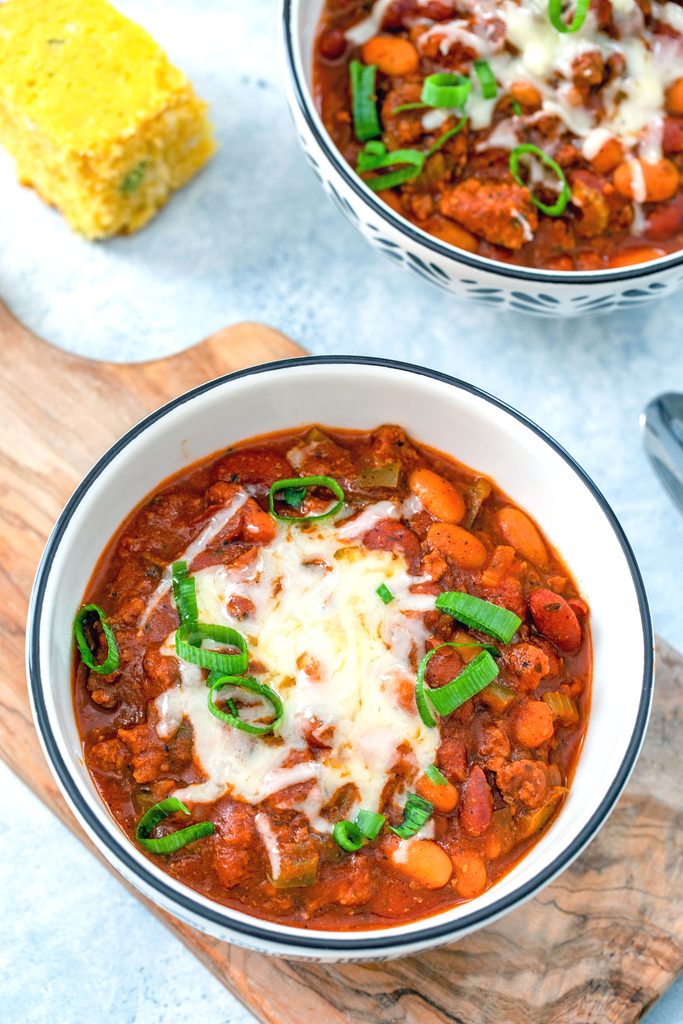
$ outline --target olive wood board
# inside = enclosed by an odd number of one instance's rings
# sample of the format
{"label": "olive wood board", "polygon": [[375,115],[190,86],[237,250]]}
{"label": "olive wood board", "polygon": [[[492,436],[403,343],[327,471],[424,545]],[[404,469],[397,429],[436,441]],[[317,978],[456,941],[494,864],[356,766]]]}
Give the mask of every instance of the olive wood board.
{"label": "olive wood board", "polygon": [[[306,1024],[310,1021],[369,1024],[594,1024],[632,1024],[658,999],[683,968],[683,789],[681,777],[680,737],[683,726],[683,657],[659,640],[654,710],[644,749],[631,782],[605,828],[571,868],[531,902],[457,944],[411,958],[371,965],[343,964],[329,966],[271,958],[213,940],[148,905],[184,943],[261,1020],[270,1024]],[[38,743],[29,708],[24,667],[24,633],[29,592],[44,542],[66,499],[96,458],[124,431],[146,413],[185,390],[221,374],[255,363],[300,354],[300,349],[277,331],[257,324],[240,324],[220,331],[193,348],[166,360],[132,366],[85,361],[53,348],[21,327],[0,303],[0,591],[3,686],[0,695],[0,754],[17,774],[85,843],[89,843],[60,795]]]}

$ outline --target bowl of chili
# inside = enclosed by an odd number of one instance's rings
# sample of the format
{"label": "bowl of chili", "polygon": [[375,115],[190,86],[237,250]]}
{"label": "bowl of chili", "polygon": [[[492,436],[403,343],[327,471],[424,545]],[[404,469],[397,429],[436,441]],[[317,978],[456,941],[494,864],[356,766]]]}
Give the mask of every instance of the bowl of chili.
{"label": "bowl of chili", "polygon": [[287,96],[305,156],[332,201],[376,250],[447,291],[498,308],[554,317],[586,315],[637,305],[672,293],[683,283],[683,19],[676,3],[660,3],[642,10],[634,0],[592,8],[580,1],[569,18],[554,0],[459,5],[453,0],[362,0],[341,4],[333,0],[282,0]]}
{"label": "bowl of chili", "polygon": [[151,900],[180,919],[227,941],[274,954],[324,960],[385,959],[453,941],[518,906],[568,866],[603,825],[631,773],[643,739],[652,696],[653,637],[643,582],[625,536],[604,498],[572,458],[536,424],[473,386],[425,368],[371,358],[332,356],[269,363],[212,381],[161,408],[124,435],[85,476],[52,532],[36,577],[28,621],[27,665],[35,722],[55,778],[82,826],[113,867]]}

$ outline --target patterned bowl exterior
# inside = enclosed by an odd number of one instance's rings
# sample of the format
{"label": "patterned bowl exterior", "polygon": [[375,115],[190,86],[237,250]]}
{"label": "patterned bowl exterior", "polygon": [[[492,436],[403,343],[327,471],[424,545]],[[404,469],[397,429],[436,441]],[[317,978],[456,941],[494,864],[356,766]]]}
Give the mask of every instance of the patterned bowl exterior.
{"label": "patterned bowl exterior", "polygon": [[283,0],[283,22],[287,97],[304,155],[326,193],[345,216],[374,248],[412,272],[460,298],[465,298],[487,306],[544,317],[564,318],[598,314],[631,308],[671,294],[683,286],[683,251],[648,263],[607,271],[565,273],[518,267],[482,258],[451,246],[427,234],[398,215],[378,198],[353,172],[329,138],[315,109],[300,61],[311,59],[300,45],[299,28],[309,16],[316,19],[320,5],[306,0]]}

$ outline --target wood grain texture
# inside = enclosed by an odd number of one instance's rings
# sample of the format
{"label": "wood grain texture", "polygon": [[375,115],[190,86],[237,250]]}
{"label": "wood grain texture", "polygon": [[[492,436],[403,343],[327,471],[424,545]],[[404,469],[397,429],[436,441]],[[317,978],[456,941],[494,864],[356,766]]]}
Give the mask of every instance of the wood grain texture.
{"label": "wood grain texture", "polygon": [[[147,904],[259,1019],[270,1024],[306,1024],[315,1019],[330,1024],[443,1024],[633,1024],[683,970],[683,788],[680,783],[683,680],[683,658],[660,640],[653,717],[640,762],[621,802],[600,835],[570,870],[533,901],[496,924],[444,950],[386,964],[325,966],[272,959],[220,943],[196,932]],[[199,383],[239,367],[301,353],[293,343],[272,329],[246,323],[220,331],[198,346],[168,360],[133,367],[86,362],[49,347],[20,327],[0,304],[0,549],[0,647],[3,657],[3,687],[0,693],[0,755],[84,842],[88,842],[60,796],[42,754],[30,716],[24,672],[24,626],[31,583],[48,532],[77,481],[116,437],[151,409]]]}

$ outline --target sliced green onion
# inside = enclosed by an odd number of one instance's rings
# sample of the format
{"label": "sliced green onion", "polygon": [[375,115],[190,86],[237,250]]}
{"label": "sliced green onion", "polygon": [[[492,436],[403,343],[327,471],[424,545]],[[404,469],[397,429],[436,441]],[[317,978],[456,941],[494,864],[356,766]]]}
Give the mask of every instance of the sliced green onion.
{"label": "sliced green onion", "polygon": [[414,102],[410,103],[406,103],[398,106],[391,111],[391,116],[405,111],[420,110],[426,109],[428,105],[423,102]]}
{"label": "sliced green onion", "polygon": [[[118,647],[113,629],[110,626],[102,609],[97,604],[89,604],[82,607],[75,616],[73,628],[76,642],[83,663],[92,671],[101,675],[109,675],[118,668],[120,659]],[[107,643],[107,650],[104,662],[97,664],[85,633],[86,623],[93,617],[99,621]]]}
{"label": "sliced green onion", "polygon": [[195,581],[188,574],[188,569],[186,561],[177,561],[172,564],[172,578],[174,598],[181,625],[192,625],[198,621],[198,612]]}
{"label": "sliced green onion", "polygon": [[335,823],[333,830],[333,837],[337,844],[344,850],[348,852],[355,852],[361,849],[364,837],[360,827],[356,824],[347,820]]}
{"label": "sliced green onion", "polygon": [[[175,633],[175,643],[177,656],[186,661],[205,669],[216,670],[224,675],[244,673],[248,666],[248,654],[247,643],[243,635],[230,627],[199,623],[181,626]],[[239,653],[229,653],[203,647],[202,642],[207,639],[223,645],[238,648]]]}
{"label": "sliced green onion", "polygon": [[492,99],[496,97],[497,93],[497,86],[495,77],[488,62],[484,60],[476,60],[474,63],[474,68],[480,82],[483,97],[486,99]]}
{"label": "sliced green onion", "polygon": [[306,495],[306,487],[301,487],[297,488],[293,487],[287,487],[282,489],[279,493],[280,500],[291,507],[296,508],[300,508]]}
{"label": "sliced green onion", "polygon": [[372,190],[379,191],[395,187],[419,176],[423,169],[427,154],[417,150],[407,149],[388,151],[385,145],[377,141],[366,143],[366,148],[359,153],[356,170],[360,174],[392,167],[399,165],[399,169],[390,172],[365,181]]}
{"label": "sliced green onion", "polygon": [[[249,676],[226,675],[219,678],[211,684],[208,697],[208,706],[210,711],[215,717],[244,732],[254,735],[263,735],[273,732],[281,723],[284,712],[283,704],[279,696],[268,686]],[[233,700],[228,700],[227,705],[230,710],[226,712],[216,706],[214,697],[224,686],[232,686],[255,693],[264,698],[273,706],[274,714],[273,721],[265,725],[257,725],[244,721],[239,714]]]}
{"label": "sliced green onion", "polygon": [[372,65],[365,65],[357,60],[352,60],[349,65],[354,131],[357,139],[362,142],[377,137],[382,133],[377,110],[376,87],[376,67]]}
{"label": "sliced green onion", "polygon": [[427,152],[427,159],[441,148],[449,139],[458,134],[467,123],[467,118],[463,117],[457,125],[440,136],[432,145]]}
{"label": "sliced green onion", "polygon": [[462,647],[480,647],[484,651],[495,657],[500,657],[500,651],[492,645],[477,643],[450,642],[440,644],[425,654],[419,665],[416,679],[415,698],[417,709],[423,722],[427,727],[432,728],[436,727],[436,722],[430,710],[425,696],[428,691],[431,696],[432,690],[427,691],[425,687],[425,674],[427,666],[432,656],[439,650],[445,647],[457,648]]}
{"label": "sliced green onion", "polygon": [[[270,514],[278,521],[288,523],[318,521],[329,518],[337,513],[342,507],[344,503],[344,492],[335,479],[327,476],[312,476],[279,480],[273,483],[270,489],[268,498]],[[281,516],[275,510],[274,500],[276,494],[285,491],[291,493],[292,489],[301,490],[306,490],[310,487],[322,487],[331,491],[338,500],[324,513],[305,516]]]}
{"label": "sliced green onion", "polygon": [[395,600],[395,597],[386,585],[387,584],[381,583],[376,589],[377,594],[385,605],[386,605]]}
{"label": "sliced green onion", "polygon": [[438,786],[443,786],[448,784],[448,781],[435,764],[430,764],[424,771],[425,776],[434,784]]}
{"label": "sliced green onion", "polygon": [[463,109],[472,87],[471,80],[461,75],[446,72],[429,75],[424,81],[421,96],[421,100],[430,107]]}
{"label": "sliced green onion", "polygon": [[537,157],[540,161],[557,175],[561,188],[557,201],[550,206],[541,201],[531,192],[530,197],[533,204],[548,216],[555,217],[560,216],[564,211],[571,197],[571,191],[565,175],[561,167],[547,154],[538,147],[528,142],[517,146],[511,152],[509,158],[510,172],[517,183],[524,187],[528,187],[519,174],[519,165],[521,157],[527,154]]}
{"label": "sliced green onion", "polygon": [[452,712],[491,683],[499,675],[499,669],[492,657],[487,651],[481,651],[463,670],[456,678],[444,686],[427,691],[429,699],[440,715],[445,716]]}
{"label": "sliced green onion", "polygon": [[386,817],[379,813],[362,809],[358,811],[355,821],[355,824],[360,830],[364,837],[370,840],[374,840],[380,833],[386,821]]}
{"label": "sliced green onion", "polygon": [[589,8],[590,0],[576,0],[575,11],[572,20],[568,23],[564,21],[562,14],[562,9],[563,5],[562,0],[549,0],[548,5],[548,12],[550,20],[553,26],[558,32],[565,33],[573,33],[578,31],[582,26],[586,18]]}
{"label": "sliced green onion", "polygon": [[522,108],[520,104],[517,100],[513,99],[511,106],[512,106],[513,113],[517,116],[522,116],[523,112]]}
{"label": "sliced green onion", "polygon": [[201,822],[159,838],[149,838],[152,831],[162,820],[179,811],[189,816],[190,812],[181,801],[174,797],[170,797],[158,803],[149,809],[142,817],[136,826],[135,837],[138,843],[150,852],[158,854],[170,854],[199,839],[214,833],[214,825],[210,822]]}
{"label": "sliced green onion", "polygon": [[409,839],[417,833],[431,817],[433,813],[433,804],[414,793],[410,793],[407,797],[402,823],[398,827],[390,826],[391,831],[403,839]]}
{"label": "sliced green onion", "polygon": [[505,644],[509,643],[522,622],[518,616],[507,609],[462,592],[445,592],[437,597],[436,607],[469,627],[481,630]]}

